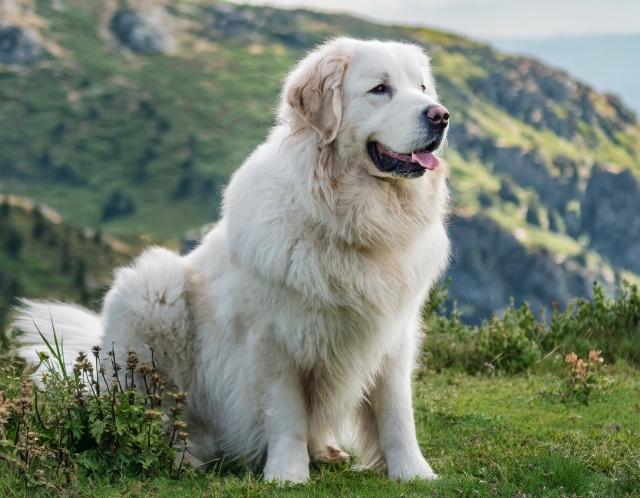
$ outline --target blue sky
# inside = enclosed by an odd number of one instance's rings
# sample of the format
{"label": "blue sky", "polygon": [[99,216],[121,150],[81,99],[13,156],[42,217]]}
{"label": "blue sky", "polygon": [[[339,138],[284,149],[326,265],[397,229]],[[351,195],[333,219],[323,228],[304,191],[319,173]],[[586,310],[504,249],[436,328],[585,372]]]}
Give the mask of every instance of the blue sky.
{"label": "blue sky", "polygon": [[458,33],[486,41],[502,38],[536,38],[566,35],[617,34],[640,33],[640,0],[394,0],[249,0],[243,0],[238,3],[290,7],[302,6],[319,10],[349,12],[368,18],[388,23],[417,24]]}

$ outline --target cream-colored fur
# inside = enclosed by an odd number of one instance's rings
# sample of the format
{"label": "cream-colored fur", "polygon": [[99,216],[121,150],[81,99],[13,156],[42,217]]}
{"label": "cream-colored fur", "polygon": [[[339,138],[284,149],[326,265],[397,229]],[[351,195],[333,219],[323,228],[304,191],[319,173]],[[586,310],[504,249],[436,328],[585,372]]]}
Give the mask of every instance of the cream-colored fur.
{"label": "cream-colored fur", "polygon": [[[223,218],[192,253],[184,257],[158,247],[145,252],[132,266],[118,270],[100,317],[56,304],[26,303],[15,323],[36,344],[40,340],[30,321],[33,316],[45,334],[51,334],[48,316],[64,319],[65,342],[88,349],[98,342],[107,350],[114,342],[122,364],[124,351],[133,348],[144,361],[152,345],[160,370],[189,395],[188,425],[194,451],[202,460],[221,455],[241,458],[264,468],[264,479],[297,482],[308,480],[310,459],[347,459],[338,446],[355,452],[363,465],[387,472],[391,479],[436,478],[417,444],[412,408],[411,373],[420,342],[419,311],[428,292],[448,264],[449,244],[444,223],[447,211],[446,164],[415,179],[399,179],[376,169],[365,147],[373,139],[401,152],[425,147],[424,108],[438,102],[426,55],[416,45],[340,39],[328,42],[309,54],[287,77],[275,129],[236,172],[225,192]],[[368,93],[383,79],[394,88],[389,99]]]}

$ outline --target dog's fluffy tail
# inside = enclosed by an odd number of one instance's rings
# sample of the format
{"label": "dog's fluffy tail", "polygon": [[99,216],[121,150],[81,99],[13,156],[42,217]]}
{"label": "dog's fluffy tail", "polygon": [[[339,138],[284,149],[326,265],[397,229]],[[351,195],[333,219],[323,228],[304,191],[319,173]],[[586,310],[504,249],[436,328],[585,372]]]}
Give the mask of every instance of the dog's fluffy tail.
{"label": "dog's fluffy tail", "polygon": [[19,354],[30,363],[36,365],[40,362],[38,352],[50,352],[42,336],[55,348],[54,334],[64,353],[64,359],[67,371],[71,371],[74,360],[80,350],[90,355],[92,347],[101,345],[104,333],[103,321],[100,316],[85,308],[72,304],[26,300],[22,300],[16,316],[12,323],[12,327],[23,332],[20,338],[21,346]]}

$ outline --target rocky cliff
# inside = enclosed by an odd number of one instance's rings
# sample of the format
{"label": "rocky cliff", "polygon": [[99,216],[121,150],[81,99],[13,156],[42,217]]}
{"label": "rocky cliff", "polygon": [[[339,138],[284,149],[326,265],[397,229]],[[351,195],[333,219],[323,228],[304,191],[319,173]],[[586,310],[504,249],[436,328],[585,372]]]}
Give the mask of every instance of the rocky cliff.
{"label": "rocky cliff", "polygon": [[618,172],[610,171],[598,164],[592,171],[581,205],[581,230],[590,237],[589,247],[606,257],[614,265],[640,274],[640,185],[636,176],[629,170]]}
{"label": "rocky cliff", "polygon": [[536,314],[542,309],[551,311],[555,307],[564,310],[571,300],[577,296],[592,298],[592,282],[597,281],[611,293],[615,284],[614,275],[597,266],[589,268],[582,256],[567,259],[559,258],[542,247],[532,251],[526,250],[516,237],[486,217],[479,215],[467,218],[456,215],[452,220],[449,229],[453,244],[454,252],[448,275],[452,280],[449,287],[449,296],[455,300],[465,322],[476,323],[505,309],[513,301],[517,307],[527,300]]}

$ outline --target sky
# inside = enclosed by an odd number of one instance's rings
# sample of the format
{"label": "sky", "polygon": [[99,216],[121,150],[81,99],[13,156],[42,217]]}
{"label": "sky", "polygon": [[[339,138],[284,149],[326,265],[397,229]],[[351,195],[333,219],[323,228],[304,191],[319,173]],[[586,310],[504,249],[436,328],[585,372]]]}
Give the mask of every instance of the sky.
{"label": "sky", "polygon": [[304,7],[327,11],[350,12],[362,17],[387,23],[398,23],[410,25],[423,25],[472,37],[479,40],[488,41],[503,38],[539,38],[566,35],[622,34],[640,34],[640,0],[367,0],[235,0],[241,3],[287,7]]}

